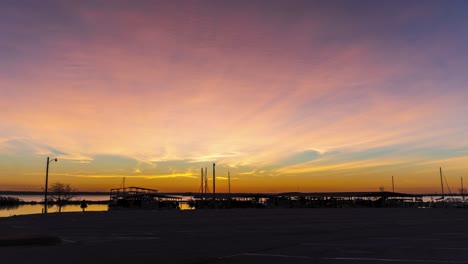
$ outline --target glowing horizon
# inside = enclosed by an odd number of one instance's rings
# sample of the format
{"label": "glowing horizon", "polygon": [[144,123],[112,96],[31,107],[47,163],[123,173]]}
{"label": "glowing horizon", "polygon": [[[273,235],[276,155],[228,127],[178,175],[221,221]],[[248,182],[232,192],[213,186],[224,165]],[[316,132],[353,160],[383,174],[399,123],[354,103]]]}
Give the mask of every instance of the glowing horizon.
{"label": "glowing horizon", "polygon": [[[354,1],[251,1],[247,2],[211,1],[196,2],[180,1],[104,1],[99,4],[89,1],[46,1],[0,3],[0,128],[0,190],[42,190],[44,182],[46,156],[59,158],[59,162],[51,164],[49,181],[69,183],[81,191],[104,191],[118,187],[123,176],[132,185],[167,191],[198,192],[200,168],[216,163],[220,182],[231,172],[233,192],[336,191],[376,191],[382,186],[391,190],[391,176],[395,177],[396,192],[439,192],[438,169],[442,166],[452,189],[459,189],[460,177],[468,177],[468,125],[466,121],[468,86],[465,70],[468,66],[468,17],[468,4],[462,1],[400,1],[381,3]],[[217,184],[220,192],[227,190],[227,184]]]}

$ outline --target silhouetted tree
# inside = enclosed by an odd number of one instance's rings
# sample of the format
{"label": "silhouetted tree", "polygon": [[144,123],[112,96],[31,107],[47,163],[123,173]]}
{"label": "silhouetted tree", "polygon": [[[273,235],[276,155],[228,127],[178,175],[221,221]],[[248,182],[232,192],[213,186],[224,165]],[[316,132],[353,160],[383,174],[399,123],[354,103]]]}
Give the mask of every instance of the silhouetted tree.
{"label": "silhouetted tree", "polygon": [[84,212],[87,207],[87,204],[85,200],[83,199],[80,205],[81,208],[83,212]]}
{"label": "silhouetted tree", "polygon": [[77,191],[68,184],[65,184],[58,182],[51,184],[51,193],[50,197],[59,207],[59,212],[61,212],[61,207],[76,196],[75,192]]}

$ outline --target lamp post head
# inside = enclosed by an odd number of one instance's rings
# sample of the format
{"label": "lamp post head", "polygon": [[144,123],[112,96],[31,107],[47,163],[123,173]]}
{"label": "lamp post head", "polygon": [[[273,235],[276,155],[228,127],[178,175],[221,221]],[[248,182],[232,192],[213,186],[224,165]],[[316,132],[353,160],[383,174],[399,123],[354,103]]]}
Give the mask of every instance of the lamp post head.
{"label": "lamp post head", "polygon": [[54,162],[57,162],[57,158],[53,159],[56,161]]}

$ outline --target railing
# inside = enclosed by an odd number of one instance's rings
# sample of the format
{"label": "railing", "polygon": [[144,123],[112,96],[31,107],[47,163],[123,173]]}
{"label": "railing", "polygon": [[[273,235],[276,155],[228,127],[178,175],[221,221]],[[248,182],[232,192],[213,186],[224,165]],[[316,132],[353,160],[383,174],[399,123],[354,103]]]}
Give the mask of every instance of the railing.
{"label": "railing", "polygon": [[158,190],[145,188],[135,187],[125,187],[123,188],[119,188],[111,189],[110,194],[110,200],[116,200],[120,198],[125,198],[131,196],[135,196],[142,197],[146,195],[150,196],[153,195],[157,194]]}

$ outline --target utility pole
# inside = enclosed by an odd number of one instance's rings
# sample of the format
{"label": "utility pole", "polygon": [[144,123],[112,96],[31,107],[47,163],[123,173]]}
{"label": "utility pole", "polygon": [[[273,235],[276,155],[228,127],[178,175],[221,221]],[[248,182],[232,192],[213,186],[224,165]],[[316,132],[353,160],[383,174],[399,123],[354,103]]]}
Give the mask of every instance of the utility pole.
{"label": "utility pole", "polygon": [[46,172],[45,187],[44,204],[44,211],[43,209],[44,214],[47,214],[48,197],[48,176],[49,166],[50,162],[54,161],[57,162],[57,158],[50,160],[48,156],[47,159]]}
{"label": "utility pole", "polygon": [[47,214],[47,203],[48,197],[47,199],[48,193],[48,178],[49,162],[49,157],[47,157],[46,174],[45,185],[45,189],[44,206],[44,214]]}
{"label": "utility pole", "polygon": [[215,186],[215,163],[213,163],[213,200],[215,200],[216,191]]}

